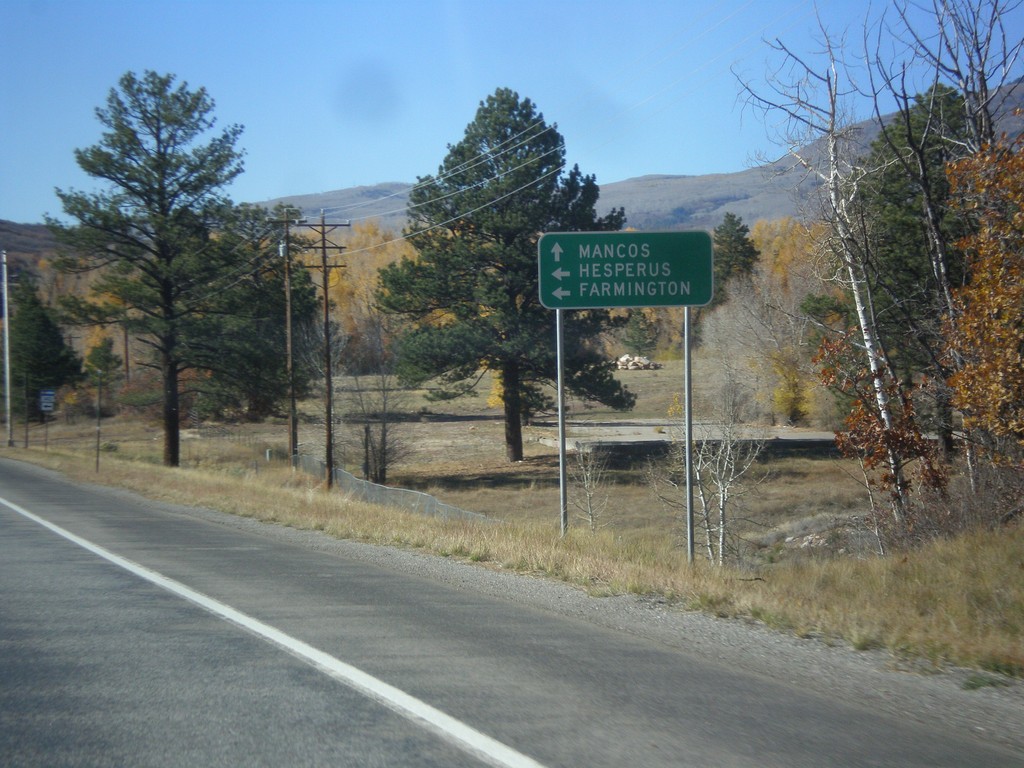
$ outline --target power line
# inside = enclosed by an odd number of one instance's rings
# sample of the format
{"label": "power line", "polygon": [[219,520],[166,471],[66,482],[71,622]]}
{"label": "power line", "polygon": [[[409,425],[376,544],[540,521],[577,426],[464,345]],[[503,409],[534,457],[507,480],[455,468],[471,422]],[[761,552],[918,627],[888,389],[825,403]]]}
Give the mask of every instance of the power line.
{"label": "power line", "polygon": [[[229,256],[244,248],[254,248],[254,255],[229,272],[214,277],[211,282],[198,283],[192,286],[212,289],[192,300],[191,309],[202,304],[215,294],[223,292],[237,285],[252,275],[257,268],[271,258],[272,253],[266,249],[270,246],[262,243],[272,233],[275,222],[268,221],[268,225],[253,237],[243,238],[225,254]],[[231,280],[223,285],[218,283],[225,280]]]}
{"label": "power line", "polygon": [[[478,154],[458,166],[436,176],[428,176],[425,180],[382,197],[348,206],[338,206],[324,210],[334,212],[347,212],[375,204],[381,201],[398,197],[403,194],[410,195],[418,189],[447,181],[454,176],[500,157],[525,145],[530,141],[552,130],[554,126],[548,125],[544,129],[512,146],[504,148],[497,152],[493,150]],[[543,119],[539,118],[517,134],[496,145],[496,149],[516,140],[543,123]],[[560,143],[559,147],[548,151],[541,157],[564,148],[564,143]],[[385,214],[376,214],[368,217],[354,217],[356,221]],[[397,209],[386,214],[400,212],[406,209]],[[501,177],[496,175],[492,180]],[[478,184],[487,183],[486,180]]]}
{"label": "power line", "polygon": [[406,235],[402,235],[383,242],[348,251],[349,255],[364,253],[383,247],[408,240],[412,237],[426,233],[441,228],[472,215],[544,181],[548,178],[563,171],[561,165],[522,186],[468,211],[462,212],[444,221],[436,223]]}
{"label": "power line", "polygon": [[[528,166],[553,154],[564,151],[564,143],[560,143],[558,146],[524,162],[519,165],[478,181],[468,186],[458,188],[440,197],[432,198],[428,202],[432,204],[458,195],[468,190],[479,188],[498,180],[505,176]],[[371,215],[349,219],[351,221],[360,221],[410,211],[427,203],[413,203],[400,208],[378,213]],[[413,189],[420,189],[446,182],[454,174],[447,174],[422,182]],[[564,163],[559,165],[564,168]]]}

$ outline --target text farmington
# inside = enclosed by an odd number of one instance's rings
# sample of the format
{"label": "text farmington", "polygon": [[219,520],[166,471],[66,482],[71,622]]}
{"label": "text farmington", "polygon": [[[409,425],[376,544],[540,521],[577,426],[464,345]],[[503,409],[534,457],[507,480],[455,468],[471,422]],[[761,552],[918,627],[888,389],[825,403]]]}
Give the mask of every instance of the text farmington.
{"label": "text farmington", "polygon": [[592,282],[580,282],[579,289],[581,297],[659,297],[686,296],[691,294],[691,285],[689,281],[666,281],[612,282],[608,281]]}

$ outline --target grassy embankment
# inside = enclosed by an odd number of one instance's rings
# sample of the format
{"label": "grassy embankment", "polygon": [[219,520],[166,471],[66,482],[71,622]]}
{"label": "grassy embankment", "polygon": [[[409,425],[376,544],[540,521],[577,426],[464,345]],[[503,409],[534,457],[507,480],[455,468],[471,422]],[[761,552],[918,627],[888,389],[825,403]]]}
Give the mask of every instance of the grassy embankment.
{"label": "grassy embankment", "polygon": [[[258,437],[243,441],[213,440],[192,442],[182,451],[190,467],[174,470],[158,466],[159,433],[150,429],[135,441],[136,448],[101,452],[101,472],[97,474],[86,430],[78,426],[78,439],[63,439],[55,427],[46,452],[36,434],[33,449],[0,448],[0,456],[40,463],[80,480],[127,488],[157,499],[202,506],[278,524],[323,531],[329,535],[382,545],[407,547],[503,569],[563,580],[598,596],[628,593],[658,596],[684,609],[699,609],[721,616],[751,618],[783,631],[845,643],[857,649],[884,648],[903,658],[941,665],[953,664],[992,673],[974,677],[975,684],[995,684],[1010,676],[1024,678],[1024,530],[1019,524],[996,531],[981,531],[890,557],[794,557],[761,566],[756,575],[700,563],[689,567],[675,537],[636,525],[603,528],[595,533],[580,525],[560,539],[556,520],[518,514],[499,524],[433,519],[347,500],[339,493],[324,493],[314,480],[284,467],[253,460],[265,450]],[[827,489],[821,486],[809,492],[825,496]]]}

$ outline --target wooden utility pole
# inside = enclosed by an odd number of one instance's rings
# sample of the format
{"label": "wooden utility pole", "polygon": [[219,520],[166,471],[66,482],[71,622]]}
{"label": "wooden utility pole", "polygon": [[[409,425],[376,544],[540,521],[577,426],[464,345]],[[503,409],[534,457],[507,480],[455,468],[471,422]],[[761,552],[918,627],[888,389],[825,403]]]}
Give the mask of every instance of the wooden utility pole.
{"label": "wooden utility pole", "polygon": [[291,288],[290,224],[300,225],[306,221],[302,218],[289,218],[290,212],[301,213],[298,209],[286,208],[282,219],[270,220],[270,223],[284,226],[284,240],[279,246],[279,253],[284,263],[285,291],[286,367],[286,372],[289,394],[288,427],[288,453],[289,459],[294,469],[298,450],[298,427],[296,393],[293,356],[293,334],[292,323]]}
{"label": "wooden utility pole", "polygon": [[14,447],[11,396],[10,319],[9,300],[7,251],[3,249],[2,257],[2,291],[4,370],[5,418],[7,441],[7,446]]}
{"label": "wooden utility pole", "polygon": [[334,454],[333,447],[334,440],[333,431],[333,389],[330,320],[328,288],[329,284],[329,270],[344,265],[328,263],[328,249],[343,251],[344,247],[329,241],[326,235],[341,227],[351,226],[349,221],[329,225],[325,221],[324,211],[322,209],[319,224],[303,224],[320,236],[321,263],[323,282],[323,325],[324,347],[323,353],[325,384],[325,442],[326,486],[329,490],[333,485]]}

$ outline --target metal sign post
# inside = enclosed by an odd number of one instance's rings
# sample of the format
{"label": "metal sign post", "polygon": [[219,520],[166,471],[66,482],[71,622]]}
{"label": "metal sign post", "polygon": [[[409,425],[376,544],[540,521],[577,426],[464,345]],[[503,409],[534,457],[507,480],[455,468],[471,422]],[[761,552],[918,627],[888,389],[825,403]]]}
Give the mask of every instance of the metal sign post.
{"label": "metal sign post", "polygon": [[687,523],[687,563],[692,563],[694,559],[694,536],[692,451],[693,443],[691,354],[691,333],[690,322],[691,318],[690,307],[686,306],[684,310],[684,382],[685,460],[686,519]]}
{"label": "metal sign post", "polygon": [[543,234],[538,241],[538,271],[540,300],[543,306],[556,310],[556,337],[558,382],[561,531],[564,537],[568,526],[567,512],[566,449],[563,379],[563,309],[625,308],[686,306],[684,318],[684,367],[686,466],[687,552],[688,562],[693,562],[692,413],[690,346],[690,307],[709,304],[713,296],[713,253],[711,236],[705,231],[687,232],[576,232]]}
{"label": "metal sign post", "polygon": [[96,426],[95,466],[95,471],[98,473],[100,469],[101,429],[102,407],[102,388],[104,372],[98,369],[97,373]]}
{"label": "metal sign post", "polygon": [[5,418],[7,437],[7,447],[14,447],[11,396],[10,332],[10,322],[7,253],[5,249],[2,253],[2,286],[3,322],[4,374],[5,408]]}
{"label": "metal sign post", "polygon": [[56,391],[50,388],[40,390],[39,395],[39,405],[44,425],[44,451],[48,451],[48,430],[49,414],[53,412],[55,404]]}
{"label": "metal sign post", "polygon": [[556,313],[556,342],[557,376],[558,420],[559,467],[560,503],[560,529],[562,538],[566,535],[568,528],[567,471],[566,462],[565,415],[564,373],[563,362],[564,331],[563,326],[563,312],[560,308]]}

